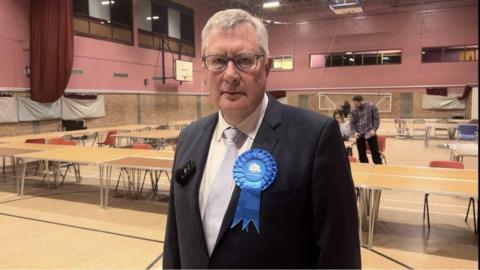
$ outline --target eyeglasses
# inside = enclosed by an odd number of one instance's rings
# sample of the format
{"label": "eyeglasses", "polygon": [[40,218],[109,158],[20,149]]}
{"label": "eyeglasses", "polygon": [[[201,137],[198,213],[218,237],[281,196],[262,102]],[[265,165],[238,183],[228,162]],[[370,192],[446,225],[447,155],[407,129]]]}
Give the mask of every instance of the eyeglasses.
{"label": "eyeglasses", "polygon": [[208,71],[213,71],[217,72],[224,71],[229,61],[232,61],[237,69],[243,71],[250,71],[256,68],[259,58],[265,56],[264,54],[250,54],[239,54],[232,57],[228,57],[223,55],[210,55],[201,57],[203,62],[204,62],[205,66]]}

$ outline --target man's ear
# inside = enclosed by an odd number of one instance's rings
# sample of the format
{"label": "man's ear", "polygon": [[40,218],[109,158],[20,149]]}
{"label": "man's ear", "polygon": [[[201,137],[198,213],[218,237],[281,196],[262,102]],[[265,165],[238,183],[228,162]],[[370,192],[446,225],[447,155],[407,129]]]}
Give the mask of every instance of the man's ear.
{"label": "man's ear", "polygon": [[266,59],[265,67],[266,75],[268,76],[272,66],[273,58],[270,56],[269,55]]}

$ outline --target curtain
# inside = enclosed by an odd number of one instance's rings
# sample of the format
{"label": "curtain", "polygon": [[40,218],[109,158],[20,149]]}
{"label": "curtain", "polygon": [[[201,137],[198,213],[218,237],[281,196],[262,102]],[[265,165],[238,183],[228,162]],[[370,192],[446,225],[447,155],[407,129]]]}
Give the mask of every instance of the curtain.
{"label": "curtain", "polygon": [[0,123],[7,123],[18,122],[17,107],[17,102],[15,97],[1,96],[0,94]]}
{"label": "curtain", "polygon": [[36,101],[46,103],[50,103],[59,99],[63,94],[70,78],[73,62],[73,12],[71,0],[35,0],[30,2],[30,24],[31,28],[30,33],[30,57],[32,74],[31,77],[31,98]]}
{"label": "curtain", "polygon": [[56,119],[61,119],[61,99],[51,103],[42,103],[34,101],[26,97],[17,96],[18,108],[18,119],[20,122],[29,121],[36,121]]}
{"label": "curtain", "polygon": [[62,97],[62,119],[67,120],[72,120],[90,118],[94,118],[105,117],[105,104],[103,96],[95,96],[95,98],[87,98],[93,96],[84,96],[80,98],[72,98]]}
{"label": "curtain", "polygon": [[428,95],[424,94],[422,98],[422,109],[435,109],[444,110],[461,109],[465,109],[465,103],[463,100],[459,100],[458,97],[461,95],[457,94],[451,94],[446,96],[432,95]]}

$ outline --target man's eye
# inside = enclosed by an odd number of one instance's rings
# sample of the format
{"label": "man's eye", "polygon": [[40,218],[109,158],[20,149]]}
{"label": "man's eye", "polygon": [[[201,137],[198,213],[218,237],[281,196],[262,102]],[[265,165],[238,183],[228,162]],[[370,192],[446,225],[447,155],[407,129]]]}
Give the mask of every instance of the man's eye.
{"label": "man's eye", "polygon": [[220,57],[215,57],[217,58],[212,58],[211,63],[214,65],[223,65],[227,62],[226,61],[225,59]]}
{"label": "man's eye", "polygon": [[252,65],[253,63],[253,62],[252,58],[244,56],[236,58],[236,63],[239,65],[245,66]]}

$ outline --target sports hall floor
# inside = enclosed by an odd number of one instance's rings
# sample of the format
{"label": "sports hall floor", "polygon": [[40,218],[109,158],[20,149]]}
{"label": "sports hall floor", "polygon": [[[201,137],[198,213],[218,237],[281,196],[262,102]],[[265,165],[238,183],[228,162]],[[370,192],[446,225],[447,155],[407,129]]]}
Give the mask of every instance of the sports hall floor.
{"label": "sports hall floor", "polygon": [[[26,196],[20,198],[15,195],[15,183],[9,171],[0,181],[0,238],[2,242],[0,250],[0,268],[89,268],[160,269],[162,263],[163,243],[168,205],[162,197],[151,200],[147,190],[142,200],[125,200],[120,193],[112,198],[108,211],[99,207],[98,168],[85,166],[81,168],[84,181],[80,184],[75,183],[72,175],[63,186],[53,190],[47,190],[41,185],[38,177],[30,176],[26,184]],[[422,224],[423,194],[417,193],[395,192],[383,191],[379,216],[376,227],[373,250],[362,248],[362,260],[363,268],[393,268],[397,269],[410,268],[459,268],[472,269],[478,266],[478,239],[473,230],[473,220],[471,214],[467,224],[464,220],[468,200],[460,198],[431,196],[430,201],[431,231],[427,231]],[[430,141],[430,147],[425,147],[423,140],[406,140],[389,137],[387,141],[386,154],[388,164],[427,166],[430,160],[448,160],[450,152],[443,145],[449,141],[439,139]],[[466,168],[477,168],[478,158],[465,157],[464,162]],[[169,181],[163,177],[160,189],[167,190]]]}

